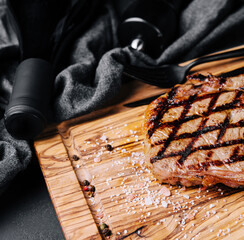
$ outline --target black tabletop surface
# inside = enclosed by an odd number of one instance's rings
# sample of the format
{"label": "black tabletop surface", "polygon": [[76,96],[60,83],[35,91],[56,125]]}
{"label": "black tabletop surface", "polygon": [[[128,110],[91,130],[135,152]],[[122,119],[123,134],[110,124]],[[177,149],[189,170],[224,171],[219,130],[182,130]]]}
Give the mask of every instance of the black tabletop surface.
{"label": "black tabletop surface", "polygon": [[46,187],[44,179],[39,166],[38,160],[34,158],[26,170],[20,173],[11,183],[6,190],[0,197],[0,240],[62,240],[64,237],[50,198]]}

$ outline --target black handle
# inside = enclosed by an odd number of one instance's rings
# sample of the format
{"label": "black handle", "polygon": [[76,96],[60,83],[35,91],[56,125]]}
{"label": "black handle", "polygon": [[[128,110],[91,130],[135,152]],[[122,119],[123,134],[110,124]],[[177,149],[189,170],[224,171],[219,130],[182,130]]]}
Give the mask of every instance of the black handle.
{"label": "black handle", "polygon": [[203,63],[215,61],[225,59],[231,58],[244,56],[244,48],[240,48],[242,49],[239,49],[222,53],[212,55],[208,56],[201,57],[191,63],[186,66],[187,71],[188,71],[193,67],[197,65],[203,64]]}
{"label": "black handle", "polygon": [[22,62],[18,67],[16,72],[12,95],[4,115],[5,125],[9,133],[14,137],[18,139],[25,139],[27,140],[32,139],[38,135],[44,128],[47,122],[47,113],[50,102],[52,87],[53,83],[52,79],[51,66],[47,61],[40,59],[35,58],[31,58]]}

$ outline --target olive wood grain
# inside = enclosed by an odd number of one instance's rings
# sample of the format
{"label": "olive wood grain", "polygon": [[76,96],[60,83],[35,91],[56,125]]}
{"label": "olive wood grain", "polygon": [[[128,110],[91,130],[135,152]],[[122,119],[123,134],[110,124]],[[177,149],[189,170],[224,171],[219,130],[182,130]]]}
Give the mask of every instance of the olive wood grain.
{"label": "olive wood grain", "polygon": [[80,186],[74,173],[73,168],[69,159],[65,148],[62,142],[60,135],[54,135],[54,136],[40,142],[35,143],[36,152],[41,162],[41,167],[48,189],[50,195],[63,231],[66,239],[102,239],[86,201]]}

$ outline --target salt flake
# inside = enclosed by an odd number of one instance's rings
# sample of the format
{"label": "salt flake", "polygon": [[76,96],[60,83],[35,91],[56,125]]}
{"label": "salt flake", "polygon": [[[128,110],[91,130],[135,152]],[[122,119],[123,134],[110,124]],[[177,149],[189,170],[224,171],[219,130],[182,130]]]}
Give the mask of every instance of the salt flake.
{"label": "salt flake", "polygon": [[104,135],[103,134],[101,138],[99,138],[103,141],[106,141],[107,139],[108,138]]}
{"label": "salt flake", "polygon": [[170,196],[171,194],[170,190],[166,187],[164,186],[160,189],[159,193],[164,195],[165,196]]}
{"label": "salt flake", "polygon": [[153,203],[150,197],[146,197],[145,200],[145,204],[147,205],[151,205]]}
{"label": "salt flake", "polygon": [[95,158],[94,159],[95,164],[96,163],[101,162],[101,158],[97,157]]}
{"label": "salt flake", "polygon": [[183,195],[184,198],[189,199],[190,198],[189,195]]}
{"label": "salt flake", "polygon": [[168,203],[164,201],[161,202],[161,203],[164,208],[167,208],[168,207]]}

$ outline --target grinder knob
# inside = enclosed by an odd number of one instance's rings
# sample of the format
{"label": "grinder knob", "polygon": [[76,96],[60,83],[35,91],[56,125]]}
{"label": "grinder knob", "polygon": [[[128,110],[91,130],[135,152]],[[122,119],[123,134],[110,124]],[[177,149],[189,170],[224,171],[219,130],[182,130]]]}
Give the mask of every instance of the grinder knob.
{"label": "grinder knob", "polygon": [[[157,58],[170,43],[172,42],[176,35],[177,25],[177,15],[180,4],[178,0],[171,1],[169,2],[165,0],[136,0],[131,4],[127,5],[122,11],[121,16],[122,22],[118,29],[118,38],[121,46],[130,46],[134,49],[144,52],[153,58]],[[116,8],[121,8],[123,1],[120,1],[120,6],[118,3]]]}

